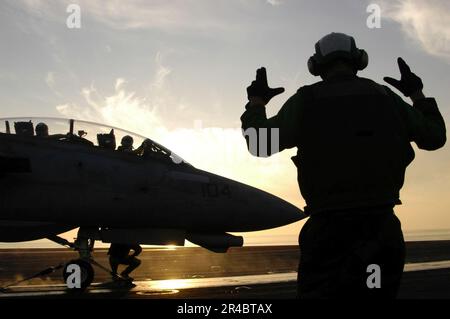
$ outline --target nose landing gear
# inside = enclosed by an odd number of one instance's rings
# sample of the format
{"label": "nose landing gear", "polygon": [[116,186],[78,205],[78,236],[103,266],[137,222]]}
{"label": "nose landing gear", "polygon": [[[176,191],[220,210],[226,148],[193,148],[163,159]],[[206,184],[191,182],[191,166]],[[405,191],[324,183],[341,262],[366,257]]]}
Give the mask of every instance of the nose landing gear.
{"label": "nose landing gear", "polygon": [[98,229],[80,227],[78,231],[77,237],[74,243],[72,243],[60,237],[56,236],[49,237],[47,238],[65,247],[73,249],[79,253],[79,258],[72,260],[65,264],[63,271],[63,278],[69,289],[75,292],[78,291],[83,291],[92,284],[95,274],[94,269],[91,265],[95,265],[108,272],[110,271],[96,262],[92,257],[92,253],[96,239],[99,239]]}
{"label": "nose landing gear", "polygon": [[[82,259],[75,259],[77,260],[72,260],[65,265],[63,271],[63,275],[64,281],[67,285],[70,291],[83,291],[91,285],[93,281],[94,277],[94,269],[90,263]],[[79,276],[79,279],[75,278],[75,276]]]}
{"label": "nose landing gear", "polygon": [[93,262],[92,253],[96,236],[99,230],[80,227],[75,241],[73,244],[59,237],[50,239],[62,245],[67,246],[79,252],[79,259],[72,260],[65,264],[63,271],[63,279],[69,289],[73,291],[83,291],[92,284],[95,273],[91,263]]}
{"label": "nose landing gear", "polygon": [[66,285],[68,286],[68,291],[75,292],[82,292],[88,288],[92,283],[95,275],[93,265],[106,272],[118,281],[118,284],[112,285],[115,287],[122,287],[129,288],[134,286],[130,281],[120,275],[114,274],[107,268],[95,261],[92,255],[92,253],[95,241],[100,239],[98,229],[88,229],[81,227],[78,232],[77,237],[74,243],[55,235],[46,238],[67,248],[78,251],[79,255],[79,259],[74,259],[66,263],[60,263],[59,265],[47,268],[34,275],[0,288],[0,293],[5,293],[9,291],[11,287],[15,286],[20,283],[25,282],[40,277],[47,276],[62,268],[63,268],[62,276]]}

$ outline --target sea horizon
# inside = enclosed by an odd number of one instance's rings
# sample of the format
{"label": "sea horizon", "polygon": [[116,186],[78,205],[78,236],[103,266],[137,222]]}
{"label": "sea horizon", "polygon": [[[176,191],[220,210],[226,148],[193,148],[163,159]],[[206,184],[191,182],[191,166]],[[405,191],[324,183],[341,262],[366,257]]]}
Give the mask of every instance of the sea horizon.
{"label": "sea horizon", "polygon": [[[251,233],[243,234],[244,240],[244,247],[257,246],[289,246],[298,244],[297,236],[291,234],[269,235],[260,235],[252,237]],[[410,230],[404,231],[404,237],[406,242],[417,241],[429,241],[450,240],[450,229],[425,229],[423,230]],[[40,239],[40,240],[12,243],[0,243],[0,249],[36,249],[41,248],[45,249],[60,248],[63,247],[46,239]],[[109,247],[109,243],[104,243],[96,242],[95,248],[105,248]],[[197,247],[197,246],[186,241],[185,246],[179,246],[182,247]],[[161,246],[143,245],[143,247],[159,247]]]}

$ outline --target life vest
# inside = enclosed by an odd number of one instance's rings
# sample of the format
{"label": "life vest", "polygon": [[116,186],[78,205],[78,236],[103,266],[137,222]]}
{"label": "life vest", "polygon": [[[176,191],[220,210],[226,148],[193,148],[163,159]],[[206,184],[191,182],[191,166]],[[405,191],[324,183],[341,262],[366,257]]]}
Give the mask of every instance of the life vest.
{"label": "life vest", "polygon": [[300,190],[307,204],[306,211],[312,213],[324,211],[399,204],[399,190],[403,185],[406,168],[414,158],[414,152],[410,144],[406,123],[402,118],[400,108],[384,87],[368,79],[354,77],[337,81],[324,81],[300,88],[299,93],[305,97],[305,104],[301,114],[298,139],[299,143],[297,157],[295,161],[298,168],[298,179]]}

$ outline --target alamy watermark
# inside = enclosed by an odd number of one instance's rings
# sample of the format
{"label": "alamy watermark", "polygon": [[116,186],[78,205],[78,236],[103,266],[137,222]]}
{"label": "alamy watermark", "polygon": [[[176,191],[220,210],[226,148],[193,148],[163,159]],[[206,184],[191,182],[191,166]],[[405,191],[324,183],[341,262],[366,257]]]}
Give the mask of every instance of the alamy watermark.
{"label": "alamy watermark", "polygon": [[80,29],[81,27],[81,9],[79,5],[77,4],[71,4],[67,6],[66,11],[69,15],[66,20],[66,24],[67,28],[72,29]]}
{"label": "alamy watermark", "polygon": [[369,264],[365,272],[370,273],[366,281],[366,284],[369,289],[380,288],[381,288],[381,268],[379,265],[375,264]]}
{"label": "alamy watermark", "polygon": [[[249,160],[248,153],[258,157],[268,157],[280,151],[280,128],[257,128],[251,127],[246,129],[232,128],[208,127],[202,127],[202,120],[195,120],[193,129],[184,129],[174,135],[178,141],[178,135],[186,139],[202,141],[201,147],[209,152],[221,160],[221,165],[231,164],[232,165],[243,160]],[[184,143],[176,149],[192,159],[198,158],[204,156],[204,152],[197,152],[195,147],[187,147]],[[172,152],[170,155],[171,160],[176,164],[182,164],[184,161],[181,157]],[[247,142],[247,148],[249,152],[245,152],[242,148],[245,143],[243,136]]]}
{"label": "alamy watermark", "polygon": [[[248,148],[250,153],[255,156],[263,157],[267,157],[271,155],[279,152],[279,128],[261,128],[257,129],[255,128],[251,127],[242,131],[243,136],[248,140]],[[269,142],[269,134],[270,136],[270,145]]]}
{"label": "alamy watermark", "polygon": [[380,28],[381,28],[381,9],[379,5],[377,4],[371,3],[373,4],[368,5],[366,11],[366,12],[371,14],[367,17],[366,24],[369,29]]}
{"label": "alamy watermark", "polygon": [[69,274],[66,280],[66,284],[68,289],[80,289],[81,287],[81,269],[79,265],[75,264],[68,264],[66,268],[66,273]]}

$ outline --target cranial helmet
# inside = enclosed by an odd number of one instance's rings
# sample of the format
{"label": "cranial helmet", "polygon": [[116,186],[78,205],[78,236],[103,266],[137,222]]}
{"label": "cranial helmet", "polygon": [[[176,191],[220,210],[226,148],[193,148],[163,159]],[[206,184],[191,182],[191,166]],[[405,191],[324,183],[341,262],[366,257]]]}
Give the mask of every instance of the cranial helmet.
{"label": "cranial helmet", "polygon": [[128,135],[127,135],[123,137],[121,141],[121,145],[128,148],[133,146],[133,143],[134,141],[132,137]]}
{"label": "cranial helmet", "polygon": [[46,124],[42,122],[37,124],[35,129],[36,135],[37,136],[48,136],[48,126]]}
{"label": "cranial helmet", "polygon": [[368,56],[365,50],[357,48],[353,37],[347,35],[342,33],[330,33],[319,40],[315,45],[315,54],[308,59],[308,69],[311,74],[315,76],[321,75],[323,71],[323,66],[335,60],[340,59],[347,60],[353,64],[356,70],[360,71],[367,67],[368,63]]}

